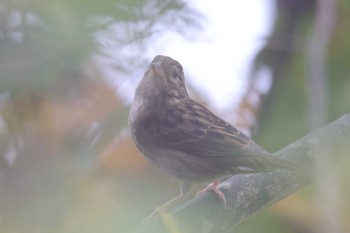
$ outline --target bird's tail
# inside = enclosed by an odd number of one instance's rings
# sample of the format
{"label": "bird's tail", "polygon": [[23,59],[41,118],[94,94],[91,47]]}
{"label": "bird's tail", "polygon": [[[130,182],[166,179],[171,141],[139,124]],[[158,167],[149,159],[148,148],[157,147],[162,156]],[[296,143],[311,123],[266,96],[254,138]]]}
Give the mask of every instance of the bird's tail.
{"label": "bird's tail", "polygon": [[283,170],[287,170],[307,177],[312,178],[316,175],[316,173],[315,169],[311,168],[310,166],[306,165],[296,162],[284,159],[274,155],[270,155],[266,156],[269,161],[270,165],[270,171],[279,170],[279,169]]}
{"label": "bird's tail", "polygon": [[309,166],[285,159],[274,155],[268,154],[262,155],[249,155],[235,156],[235,161],[231,160],[236,168],[239,167],[240,169],[239,173],[253,173],[266,172],[270,172],[278,170],[284,170],[288,171],[310,178],[314,177],[316,174],[315,170]]}

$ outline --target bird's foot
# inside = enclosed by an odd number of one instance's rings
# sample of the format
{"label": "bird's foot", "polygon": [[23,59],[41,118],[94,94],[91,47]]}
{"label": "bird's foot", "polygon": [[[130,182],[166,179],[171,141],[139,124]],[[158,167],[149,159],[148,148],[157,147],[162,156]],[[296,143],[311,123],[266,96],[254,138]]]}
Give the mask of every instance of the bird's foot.
{"label": "bird's foot", "polygon": [[221,182],[218,181],[210,183],[207,187],[202,190],[198,191],[196,194],[196,196],[202,195],[204,193],[208,191],[213,191],[219,198],[223,200],[224,204],[224,208],[226,209],[226,199],[224,194],[218,187],[220,183]]}

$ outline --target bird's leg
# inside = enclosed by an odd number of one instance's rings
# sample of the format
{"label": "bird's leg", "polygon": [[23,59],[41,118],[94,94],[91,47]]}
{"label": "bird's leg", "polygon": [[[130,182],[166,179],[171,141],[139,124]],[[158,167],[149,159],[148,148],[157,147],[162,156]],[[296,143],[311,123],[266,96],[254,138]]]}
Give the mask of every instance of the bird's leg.
{"label": "bird's leg", "polygon": [[196,193],[196,196],[198,196],[208,191],[212,191],[216,194],[217,194],[219,198],[223,200],[224,204],[224,208],[226,209],[226,199],[224,194],[218,187],[220,183],[220,181],[216,181],[211,183],[207,186],[207,187],[201,190]]}
{"label": "bird's leg", "polygon": [[147,222],[153,217],[159,213],[161,213],[168,210],[173,206],[180,202],[182,199],[189,191],[191,187],[191,183],[187,182],[182,182],[180,188],[180,194],[176,196],[167,202],[156,208],[155,209],[150,215],[143,220],[143,222]]}

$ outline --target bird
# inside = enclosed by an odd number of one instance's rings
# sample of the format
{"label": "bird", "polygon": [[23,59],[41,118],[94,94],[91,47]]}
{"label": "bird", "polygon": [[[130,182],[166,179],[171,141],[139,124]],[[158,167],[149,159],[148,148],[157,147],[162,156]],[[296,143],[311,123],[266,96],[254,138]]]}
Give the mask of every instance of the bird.
{"label": "bird", "polygon": [[135,91],[134,99],[130,109],[128,122],[131,135],[137,148],[150,162],[161,170],[179,180],[181,185],[180,194],[154,210],[149,217],[153,216],[189,192],[192,182],[211,182],[209,186],[196,194],[199,195],[210,190],[214,191],[223,201],[226,209],[226,197],[219,188],[220,180],[234,175],[276,171],[280,169],[300,173],[304,173],[305,167],[296,163],[271,154],[234,126],[217,116],[206,107],[190,97],[185,86],[185,77],[182,65],[177,61],[168,56],[157,55],[149,65]]}

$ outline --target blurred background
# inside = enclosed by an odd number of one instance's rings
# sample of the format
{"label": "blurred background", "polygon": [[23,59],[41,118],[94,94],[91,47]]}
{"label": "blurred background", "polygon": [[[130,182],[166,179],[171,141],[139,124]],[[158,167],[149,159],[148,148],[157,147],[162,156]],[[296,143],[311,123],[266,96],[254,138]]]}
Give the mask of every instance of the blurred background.
{"label": "blurred background", "polygon": [[[190,95],[254,138],[260,144],[272,152],[281,149],[312,130],[336,119],[350,111],[350,2],[346,0],[283,0],[217,1],[147,0],[143,1],[109,0],[53,0],[49,1],[27,0],[0,0],[0,232],[13,233],[68,232],[129,232],[156,207],[178,194],[179,186],[175,180],[149,165],[136,149],[128,133],[127,118],[134,90],[150,61],[158,54],[169,55],[183,64]],[[349,155],[330,160],[330,180],[324,187],[304,189],[256,215],[238,226],[235,232],[350,232],[350,186]],[[333,190],[332,194],[322,198],[322,189]],[[320,203],[326,204],[318,212]]]}

